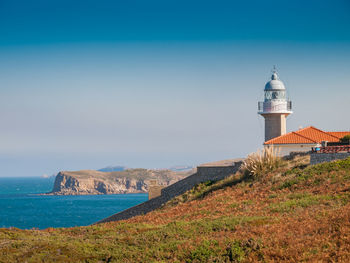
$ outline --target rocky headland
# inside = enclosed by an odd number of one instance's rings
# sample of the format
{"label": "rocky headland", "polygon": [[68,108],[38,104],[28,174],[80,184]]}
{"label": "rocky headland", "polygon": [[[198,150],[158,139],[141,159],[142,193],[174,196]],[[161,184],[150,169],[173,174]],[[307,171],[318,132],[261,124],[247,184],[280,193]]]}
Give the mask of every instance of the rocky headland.
{"label": "rocky headland", "polygon": [[56,176],[53,188],[51,192],[46,194],[55,195],[80,195],[103,194],[115,194],[138,193],[143,193],[148,192],[148,186],[151,180],[157,180],[159,185],[167,186],[176,182],[195,172],[192,170],[178,172],[167,170],[132,169],[127,169],[127,170],[115,172],[104,172],[92,170],[70,171],[61,171]]}

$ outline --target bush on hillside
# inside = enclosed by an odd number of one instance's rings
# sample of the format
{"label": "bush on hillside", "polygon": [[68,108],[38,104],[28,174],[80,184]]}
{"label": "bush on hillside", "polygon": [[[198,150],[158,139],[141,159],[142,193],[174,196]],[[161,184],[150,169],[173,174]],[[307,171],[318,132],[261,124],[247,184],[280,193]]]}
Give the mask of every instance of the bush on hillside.
{"label": "bush on hillside", "polygon": [[340,142],[345,143],[349,143],[350,141],[350,135],[346,135],[340,139]]}
{"label": "bush on hillside", "polygon": [[270,147],[266,147],[256,152],[248,155],[248,156],[243,163],[242,167],[245,174],[254,178],[256,178],[260,177],[265,174],[272,171],[280,166],[282,162],[282,158],[279,157],[279,148]]}

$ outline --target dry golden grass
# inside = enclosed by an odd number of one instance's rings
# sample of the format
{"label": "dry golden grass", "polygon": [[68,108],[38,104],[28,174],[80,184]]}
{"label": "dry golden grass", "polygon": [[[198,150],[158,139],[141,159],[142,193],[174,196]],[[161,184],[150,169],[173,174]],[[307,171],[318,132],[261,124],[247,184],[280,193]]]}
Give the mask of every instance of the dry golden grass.
{"label": "dry golden grass", "polygon": [[279,155],[280,150],[281,149],[270,146],[271,147],[264,147],[263,149],[251,154],[249,154],[243,163],[242,168],[246,173],[246,174],[256,178],[260,177],[267,173],[272,171],[277,168],[282,164],[282,159]]}

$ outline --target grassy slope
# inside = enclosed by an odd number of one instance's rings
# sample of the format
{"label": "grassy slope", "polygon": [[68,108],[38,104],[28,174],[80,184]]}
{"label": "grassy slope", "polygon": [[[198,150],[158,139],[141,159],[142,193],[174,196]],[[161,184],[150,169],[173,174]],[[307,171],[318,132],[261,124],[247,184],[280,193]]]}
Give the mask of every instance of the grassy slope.
{"label": "grassy slope", "polygon": [[16,229],[0,229],[0,262],[207,262],[284,261],[337,261],[350,262],[350,159],[308,167],[302,166],[303,159],[296,160],[267,175],[262,179],[254,182],[242,179],[239,174],[215,184],[203,184],[167,204],[164,208],[126,221],[86,227],[24,231]]}

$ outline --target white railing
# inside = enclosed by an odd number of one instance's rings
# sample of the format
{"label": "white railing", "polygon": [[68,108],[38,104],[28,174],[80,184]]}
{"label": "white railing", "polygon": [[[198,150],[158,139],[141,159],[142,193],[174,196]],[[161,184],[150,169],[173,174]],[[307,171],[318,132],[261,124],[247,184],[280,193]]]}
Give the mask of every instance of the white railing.
{"label": "white railing", "polygon": [[283,111],[291,111],[292,109],[292,102],[290,101],[286,101],[286,103],[278,103],[280,104],[271,103],[271,101],[266,101],[268,102],[258,102],[258,111],[261,112],[269,112],[278,111],[276,112]]}

